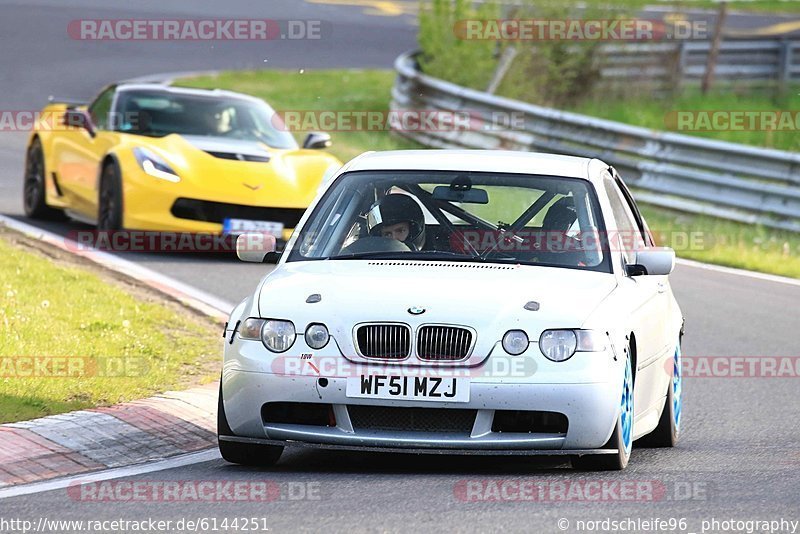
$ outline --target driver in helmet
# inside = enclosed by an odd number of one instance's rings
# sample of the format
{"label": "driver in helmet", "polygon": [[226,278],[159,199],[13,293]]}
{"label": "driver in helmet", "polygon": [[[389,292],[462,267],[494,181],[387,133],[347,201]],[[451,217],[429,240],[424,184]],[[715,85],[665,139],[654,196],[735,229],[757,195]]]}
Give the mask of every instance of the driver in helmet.
{"label": "driver in helmet", "polygon": [[388,194],[373,205],[367,214],[367,223],[370,236],[374,236],[395,239],[403,243],[413,251],[420,251],[425,243],[425,220],[423,212],[418,203],[410,196],[403,194]]}

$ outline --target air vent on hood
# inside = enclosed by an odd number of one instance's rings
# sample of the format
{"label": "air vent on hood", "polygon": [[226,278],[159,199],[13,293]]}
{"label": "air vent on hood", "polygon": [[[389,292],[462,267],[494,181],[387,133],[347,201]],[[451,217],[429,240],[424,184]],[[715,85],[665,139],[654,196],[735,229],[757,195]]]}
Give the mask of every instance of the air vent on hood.
{"label": "air vent on hood", "polygon": [[481,264],[465,262],[454,262],[450,263],[440,262],[410,261],[371,261],[367,265],[384,266],[402,266],[425,267],[459,268],[466,269],[482,269],[505,270],[512,270],[516,268],[516,265]]}
{"label": "air vent on hood", "polygon": [[217,158],[232,160],[251,162],[269,162],[271,157],[258,155],[227,152],[209,151],[205,151],[209,154]]}

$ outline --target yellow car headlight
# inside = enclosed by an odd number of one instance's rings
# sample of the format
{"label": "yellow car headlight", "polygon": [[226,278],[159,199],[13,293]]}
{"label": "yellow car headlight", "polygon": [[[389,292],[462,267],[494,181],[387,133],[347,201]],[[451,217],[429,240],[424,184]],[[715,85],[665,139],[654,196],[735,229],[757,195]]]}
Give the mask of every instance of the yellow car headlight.
{"label": "yellow car headlight", "polygon": [[151,151],[141,147],[136,147],[133,151],[137,161],[144,172],[149,175],[154,177],[175,183],[179,182],[180,178],[174,170],[159,156]]}

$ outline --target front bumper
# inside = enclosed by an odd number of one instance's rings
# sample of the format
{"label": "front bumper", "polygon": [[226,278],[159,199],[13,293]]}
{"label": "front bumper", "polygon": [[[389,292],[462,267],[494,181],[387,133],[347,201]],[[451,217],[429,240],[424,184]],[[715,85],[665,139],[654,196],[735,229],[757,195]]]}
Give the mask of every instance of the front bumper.
{"label": "front bumper", "polygon": [[[225,414],[234,436],[222,440],[256,440],[260,442],[285,445],[300,444],[350,448],[396,449],[433,452],[481,451],[496,453],[504,451],[533,454],[563,451],[578,454],[603,447],[609,439],[618,418],[620,386],[610,372],[608,381],[585,383],[508,383],[496,378],[472,379],[470,386],[470,401],[465,403],[352,398],[346,396],[346,377],[329,377],[324,387],[316,376],[289,376],[260,372],[227,369],[223,374],[222,390]],[[367,406],[393,408],[422,408],[475,410],[474,423],[470,432],[426,432],[354,428],[348,410],[349,406]],[[568,427],[565,433],[531,432],[492,432],[493,417],[498,410],[553,412],[567,416]],[[329,405],[335,416],[335,426],[265,422],[262,416],[262,406],[270,402],[315,403]]]}
{"label": "front bumper", "polygon": [[564,449],[554,450],[532,449],[463,449],[427,447],[423,448],[399,447],[376,447],[352,445],[337,445],[300,441],[275,440],[256,438],[248,438],[233,436],[218,436],[220,441],[260,445],[283,446],[303,447],[336,450],[376,452],[426,454],[466,455],[519,456],[576,456],[606,454],[617,454],[619,450],[610,448],[598,449]]}

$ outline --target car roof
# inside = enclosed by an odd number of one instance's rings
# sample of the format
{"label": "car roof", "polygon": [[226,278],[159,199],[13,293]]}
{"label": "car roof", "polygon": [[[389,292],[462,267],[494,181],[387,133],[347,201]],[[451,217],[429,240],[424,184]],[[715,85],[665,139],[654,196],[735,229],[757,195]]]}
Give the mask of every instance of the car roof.
{"label": "car roof", "polygon": [[346,170],[351,171],[378,170],[417,170],[491,172],[504,172],[508,173],[557,176],[591,179],[597,169],[609,167],[596,159],[543,153],[496,150],[468,150],[433,149],[429,150],[407,150],[372,152],[366,153],[353,160]]}
{"label": "car roof", "polygon": [[250,95],[219,89],[203,89],[173,86],[161,83],[135,82],[122,82],[116,86],[118,91],[134,91],[132,90],[162,92],[170,94],[177,94],[201,96],[238,98],[253,101],[263,102],[264,101]]}

